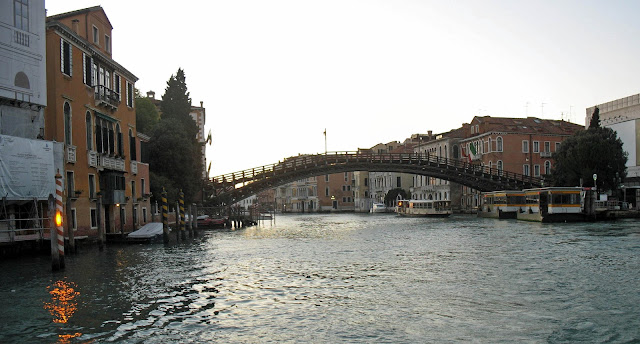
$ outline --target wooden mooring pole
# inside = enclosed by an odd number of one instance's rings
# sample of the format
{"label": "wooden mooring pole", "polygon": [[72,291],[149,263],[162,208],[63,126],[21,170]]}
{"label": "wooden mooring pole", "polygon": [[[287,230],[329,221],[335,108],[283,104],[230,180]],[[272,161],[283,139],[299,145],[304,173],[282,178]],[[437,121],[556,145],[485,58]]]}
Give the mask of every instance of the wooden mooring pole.
{"label": "wooden mooring pole", "polygon": [[179,195],[179,203],[178,201],[179,206],[180,226],[181,237],[183,241],[186,241],[185,219],[184,194],[182,190],[180,190]]}
{"label": "wooden mooring pole", "polygon": [[163,230],[163,241],[165,245],[168,245],[170,240],[169,239],[168,216],[168,212],[167,195],[166,191],[163,186],[161,197],[162,216]]}
{"label": "wooden mooring pole", "polygon": [[105,233],[104,226],[102,222],[102,196],[98,195],[96,202],[96,215],[98,227],[98,241],[99,251],[103,251],[104,247],[105,237]]}

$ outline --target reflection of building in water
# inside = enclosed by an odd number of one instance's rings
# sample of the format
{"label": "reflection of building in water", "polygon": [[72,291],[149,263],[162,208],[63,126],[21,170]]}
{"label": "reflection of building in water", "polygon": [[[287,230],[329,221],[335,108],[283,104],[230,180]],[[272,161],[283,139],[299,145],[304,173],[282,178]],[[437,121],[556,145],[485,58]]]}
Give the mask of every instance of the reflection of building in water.
{"label": "reflection of building in water", "polygon": [[81,294],[75,289],[77,287],[74,282],[58,281],[51,286],[47,287],[52,298],[50,302],[45,303],[44,308],[54,317],[53,322],[56,323],[67,323],[68,321],[73,315],[77,309],[77,303],[73,300]]}
{"label": "reflection of building in water", "polygon": [[57,343],[60,344],[66,344],[71,343],[71,340],[82,335],[82,333],[74,333],[70,334],[62,334],[58,335],[59,340],[58,341]]}

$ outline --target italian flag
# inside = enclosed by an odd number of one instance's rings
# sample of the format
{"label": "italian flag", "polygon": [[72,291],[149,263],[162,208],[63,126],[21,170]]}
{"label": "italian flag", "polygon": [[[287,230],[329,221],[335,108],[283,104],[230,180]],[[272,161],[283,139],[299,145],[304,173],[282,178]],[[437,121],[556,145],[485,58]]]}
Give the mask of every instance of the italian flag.
{"label": "italian flag", "polygon": [[472,159],[472,157],[471,155],[475,156],[476,154],[475,144],[471,143],[469,145],[470,154],[468,156],[470,163]]}

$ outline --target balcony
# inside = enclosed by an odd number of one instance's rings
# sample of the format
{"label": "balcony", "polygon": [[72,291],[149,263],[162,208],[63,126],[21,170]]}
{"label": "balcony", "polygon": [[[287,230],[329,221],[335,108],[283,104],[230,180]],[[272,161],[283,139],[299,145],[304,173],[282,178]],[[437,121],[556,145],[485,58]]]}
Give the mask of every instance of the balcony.
{"label": "balcony", "polygon": [[131,171],[134,175],[138,173],[138,168],[137,161],[131,161]]}
{"label": "balcony", "polygon": [[120,103],[120,94],[102,85],[96,85],[95,88],[95,100],[97,106],[103,106],[112,110],[116,110]]}
{"label": "balcony", "polygon": [[90,167],[98,167],[98,156],[97,152],[93,151],[88,151],[88,163]]}
{"label": "balcony", "polygon": [[552,155],[552,153],[550,152],[540,152],[540,157],[543,158],[550,158]]}
{"label": "balcony", "polygon": [[125,167],[125,163],[124,159],[103,155],[99,157],[99,163],[98,167],[100,167],[106,169],[114,170],[119,171],[126,172]]}
{"label": "balcony", "polygon": [[76,146],[74,146],[68,145],[66,151],[67,162],[71,163],[75,163],[77,159],[76,150]]}

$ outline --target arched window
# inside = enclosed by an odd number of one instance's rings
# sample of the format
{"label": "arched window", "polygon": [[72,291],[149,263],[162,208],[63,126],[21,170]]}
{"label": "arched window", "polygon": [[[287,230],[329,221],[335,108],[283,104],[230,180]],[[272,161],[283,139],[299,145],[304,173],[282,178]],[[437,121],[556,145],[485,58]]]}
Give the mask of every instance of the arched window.
{"label": "arched window", "polygon": [[109,152],[110,154],[114,154],[115,152],[115,137],[114,132],[113,123],[108,123],[108,136],[109,148]]}
{"label": "arched window", "polygon": [[87,111],[86,114],[86,145],[88,150],[93,150],[93,129],[91,121],[91,115],[89,111]]}
{"label": "arched window", "polygon": [[551,170],[551,165],[550,161],[546,160],[548,161],[545,161],[544,166],[544,174],[548,175],[551,174],[550,168]]}
{"label": "arched window", "polygon": [[501,152],[503,151],[503,141],[502,137],[497,137],[496,140],[496,151]]}
{"label": "arched window", "polygon": [[103,143],[102,148],[102,152],[105,153],[109,153],[109,129],[106,122],[107,121],[101,120],[102,140]]}
{"label": "arched window", "polygon": [[133,137],[133,133],[132,129],[129,129],[129,140],[130,154],[131,160],[137,160],[136,147],[136,143],[134,135]]}
{"label": "arched window", "polygon": [[96,118],[95,125],[96,145],[96,151],[100,153],[104,152],[103,151],[103,136],[102,131],[101,120],[98,118]]}
{"label": "arched window", "polygon": [[117,145],[117,153],[120,157],[124,157],[124,150],[122,133],[120,127],[119,123],[117,124],[116,125]]}
{"label": "arched window", "polygon": [[65,144],[70,145],[72,144],[72,126],[71,121],[72,117],[71,116],[71,108],[68,102],[65,102],[63,106],[64,119],[65,139]]}
{"label": "arched window", "polygon": [[497,163],[497,169],[500,171],[504,170],[503,169],[503,164],[502,160],[498,160]]}
{"label": "arched window", "polygon": [[454,159],[458,159],[459,157],[459,149],[458,145],[454,145],[453,148],[453,157]]}
{"label": "arched window", "polygon": [[488,138],[488,148],[487,152],[489,152],[489,154],[492,150],[492,139],[490,138]]}

